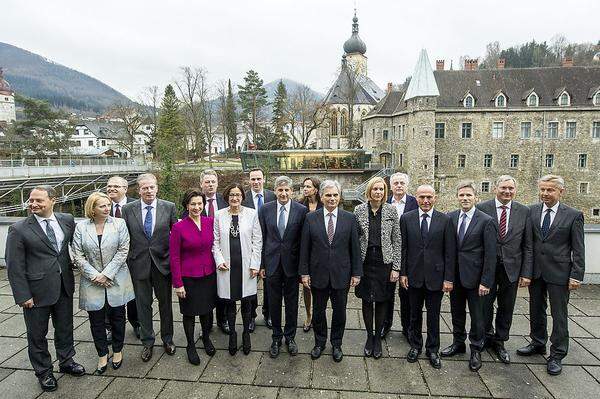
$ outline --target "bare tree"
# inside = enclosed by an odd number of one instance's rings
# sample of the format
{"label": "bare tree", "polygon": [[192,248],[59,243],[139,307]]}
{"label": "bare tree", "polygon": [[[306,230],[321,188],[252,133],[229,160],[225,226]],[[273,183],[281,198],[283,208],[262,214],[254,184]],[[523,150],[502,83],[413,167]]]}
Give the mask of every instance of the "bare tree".
{"label": "bare tree", "polygon": [[212,102],[209,96],[209,91],[207,86],[203,85],[203,89],[200,95],[201,118],[202,124],[202,134],[208,150],[209,163],[212,168],[212,145],[216,136],[218,124],[213,123],[218,121],[214,111]]}
{"label": "bare tree", "polygon": [[565,57],[567,49],[569,45],[568,41],[564,35],[556,35],[551,38],[550,42],[551,42],[550,48],[556,57],[559,64],[564,57]]}
{"label": "bare tree", "polygon": [[314,132],[324,124],[327,118],[327,113],[324,106],[317,98],[312,90],[307,85],[300,85],[292,94],[289,102],[288,121],[294,148],[306,148]]}
{"label": "bare tree", "polygon": [[206,71],[201,68],[193,68],[186,66],[180,68],[182,76],[180,80],[175,83],[180,95],[183,108],[183,116],[187,132],[187,136],[185,142],[185,157],[187,161],[189,149],[193,150],[196,160],[203,154],[205,147],[205,139],[203,134],[202,107],[200,98],[206,91],[207,82]]}
{"label": "bare tree", "polygon": [[486,54],[483,61],[481,66],[482,68],[491,69],[496,68],[498,59],[500,58],[501,50],[499,41],[495,41],[487,44],[486,47]]}
{"label": "bare tree", "polygon": [[155,152],[156,130],[158,125],[158,121],[160,106],[162,99],[161,91],[159,89],[157,85],[149,86],[144,89],[139,99],[140,103],[145,107],[147,115],[152,129],[148,133],[150,137],[149,141],[149,145],[153,154],[156,155]]}
{"label": "bare tree", "polygon": [[360,124],[355,124],[354,119],[355,106],[357,101],[357,94],[359,89],[361,76],[360,71],[344,59],[342,63],[342,74],[343,72],[346,80],[341,89],[342,100],[346,107],[347,114],[342,114],[342,121],[346,121],[341,124],[340,131],[341,136],[346,138],[347,142],[347,148],[353,149],[360,147],[360,140],[362,137],[362,133],[360,128]]}
{"label": "bare tree", "polygon": [[107,114],[111,119],[115,119],[117,124],[121,127],[123,135],[116,139],[117,143],[126,149],[130,154],[133,157],[135,146],[135,141],[136,135],[142,134],[149,137],[147,133],[143,132],[140,128],[144,121],[144,113],[136,104],[124,104],[122,103],[113,105],[107,112]]}

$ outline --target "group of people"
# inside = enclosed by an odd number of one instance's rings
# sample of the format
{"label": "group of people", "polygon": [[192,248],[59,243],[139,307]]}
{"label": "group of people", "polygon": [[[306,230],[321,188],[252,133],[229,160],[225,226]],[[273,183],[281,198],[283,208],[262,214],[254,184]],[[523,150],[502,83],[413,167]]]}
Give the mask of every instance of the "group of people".
{"label": "group of people", "polygon": [[[239,348],[236,326],[238,302],[242,321],[241,349],[245,355],[251,351],[251,333],[256,329],[258,280],[263,279],[262,311],[266,326],[273,330],[269,356],[278,358],[283,342],[290,356],[298,354],[296,338],[301,283],[305,306],[304,331],[314,330],[313,360],[322,356],[328,337],[327,305],[331,301],[330,340],[333,361],[341,362],[349,289],[362,301],[362,313],[366,335],[364,355],[378,360],[382,355],[382,339],[389,333],[393,320],[395,295],[399,293],[402,333],[411,346],[406,360],[416,362],[423,349],[423,306],[427,313],[425,351],[432,368],[441,368],[441,358],[466,352],[466,307],[470,315],[470,370],[477,371],[482,366],[481,353],[488,346],[504,364],[511,361],[503,343],[508,340],[518,287],[529,287],[531,342],[516,352],[520,355],[546,354],[548,298],[553,319],[548,374],[561,374],[561,361],[568,352],[568,294],[582,284],[584,269],[583,213],[560,203],[565,184],[561,176],[547,175],[538,180],[540,203],[527,207],[514,200],[518,183],[508,174],[496,179],[494,199],[479,203],[473,181],[461,181],[456,190],[458,209],[446,214],[435,209],[436,189],[426,184],[418,186],[413,196],[408,194],[409,177],[402,173],[393,174],[388,183],[381,177],[373,177],[366,186],[365,201],[350,212],[341,209],[341,187],[337,181],[309,177],[302,182],[302,199],[295,201],[293,180],[286,176],[276,177],[272,191],[266,189],[263,171],[256,168],[249,173],[250,190],[235,182],[218,193],[218,175],[213,169],[202,172],[199,188],[190,188],[182,198],[183,215],[178,219],[175,203],[159,199],[157,177],[144,173],[137,178],[139,200],[127,198],[128,182],[117,175],[108,180],[106,193],[96,192],[85,201],[85,220],[76,224],[72,215],[53,211],[57,195],[52,186],[38,186],[31,191],[28,202],[31,215],[9,227],[6,252],[8,276],[16,303],[22,307],[27,330],[29,358],[43,390],[52,392],[57,386],[46,336],[50,317],[54,326],[54,342],[61,372],[80,377],[86,370],[73,360],[73,295],[75,287],[73,264],[80,270],[79,307],[88,312],[91,331],[98,356],[97,374],[122,366],[126,319],[142,343],[141,360],[150,361],[155,343],[152,305],[156,296],[160,319],[160,337],[166,354],[174,355],[172,300],[173,290],[178,298],[186,340],[187,358],[192,365],[201,364],[196,347],[195,320],[199,316],[203,349],[209,357],[216,353],[210,338],[215,312],[217,328],[229,336],[228,352],[234,356]],[[453,343],[440,351],[440,310],[444,292],[450,295]]]}

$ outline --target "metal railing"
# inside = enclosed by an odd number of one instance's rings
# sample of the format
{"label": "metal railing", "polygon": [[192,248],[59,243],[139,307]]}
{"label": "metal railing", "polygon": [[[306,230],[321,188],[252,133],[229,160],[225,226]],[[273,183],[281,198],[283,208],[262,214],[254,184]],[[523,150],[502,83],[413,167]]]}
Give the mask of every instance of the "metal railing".
{"label": "metal railing", "polygon": [[32,159],[24,158],[22,159],[18,159],[0,160],[0,168],[28,167],[71,166],[116,165],[141,165],[141,162],[131,159],[109,158],[58,158]]}
{"label": "metal railing", "polygon": [[386,177],[391,176],[394,172],[394,168],[383,168],[371,176],[370,178],[359,185],[351,189],[346,189],[342,190],[344,200],[354,201],[365,202],[364,192],[369,181],[371,179],[375,177]]}

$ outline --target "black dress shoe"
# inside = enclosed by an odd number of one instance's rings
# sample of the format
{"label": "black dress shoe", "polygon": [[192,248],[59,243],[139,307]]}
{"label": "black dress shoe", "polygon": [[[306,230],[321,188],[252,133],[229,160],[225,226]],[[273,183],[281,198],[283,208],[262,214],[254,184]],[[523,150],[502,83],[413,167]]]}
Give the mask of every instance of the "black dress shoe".
{"label": "black dress shoe", "polygon": [[60,366],[59,369],[60,372],[63,373],[78,377],[84,375],[85,373],[85,369],[82,365],[75,362],[72,362],[72,363],[66,366]]}
{"label": "black dress shoe", "polygon": [[530,343],[524,347],[517,349],[517,354],[521,356],[531,356],[536,354],[545,355],[546,353],[546,346],[536,345]]}
{"label": "black dress shoe", "polygon": [[251,342],[250,333],[248,332],[243,332],[242,335],[242,347],[244,355],[248,355],[250,353],[251,349]]}
{"label": "black dress shoe", "polygon": [[227,335],[229,335],[230,331],[230,330],[229,326],[227,322],[222,322],[224,323],[219,323],[219,327],[222,332]]}
{"label": "black dress shoe", "polygon": [[231,356],[235,355],[238,349],[237,344],[237,334],[235,331],[231,332],[230,331],[229,338],[228,350]]}
{"label": "black dress shoe", "polygon": [[441,367],[441,361],[440,356],[436,353],[428,353],[427,355],[429,359],[429,362],[432,367],[436,369],[440,369]]}
{"label": "black dress shoe", "polygon": [[40,377],[39,380],[40,385],[43,391],[47,392],[51,392],[56,390],[58,386],[56,378],[55,378],[51,372],[44,377]]}
{"label": "black dress shoe", "polygon": [[171,356],[175,354],[176,350],[176,347],[173,342],[167,342],[169,343],[164,343],[163,346],[164,349],[166,354]]}
{"label": "black dress shoe", "polygon": [[288,353],[292,356],[294,356],[298,354],[298,347],[294,339],[288,339],[290,340],[286,340],[287,350],[288,348]]}
{"label": "black dress shoe", "polygon": [[376,359],[380,359],[382,356],[382,351],[381,338],[377,336],[373,338],[373,358]]}
{"label": "black dress shoe", "polygon": [[411,348],[408,353],[407,356],[407,361],[411,363],[413,363],[417,362],[420,352],[419,350],[415,348]]}
{"label": "black dress shoe", "polygon": [[315,345],[311,351],[311,353],[310,354],[312,359],[314,360],[318,359],[321,355],[324,349],[324,348],[317,345]]}
{"label": "black dress shoe", "polygon": [[199,365],[200,363],[200,358],[194,345],[187,345],[186,349],[188,360],[192,365]]}
{"label": "black dress shoe", "polygon": [[152,358],[153,352],[153,346],[144,346],[141,355],[141,359],[143,362],[147,362]]}
{"label": "black dress shoe", "polygon": [[280,352],[281,341],[273,340],[271,345],[270,348],[269,353],[271,358],[277,358]]}
{"label": "black dress shoe", "polygon": [[96,375],[102,375],[107,369],[107,365],[109,364],[107,364],[101,367],[96,369],[93,374]]}
{"label": "black dress shoe", "polygon": [[117,370],[118,369],[121,367],[123,363],[123,359],[120,360],[122,361],[117,362],[113,361],[111,362],[113,370]]}
{"label": "black dress shoe", "polygon": [[250,333],[253,333],[255,331],[256,325],[255,318],[251,318],[248,329]]}
{"label": "black dress shoe", "polygon": [[209,336],[208,335],[205,337],[203,336],[202,340],[205,351],[208,356],[214,356],[216,352],[216,350]]}
{"label": "black dress shoe", "polygon": [[469,364],[469,369],[474,372],[478,371],[482,366],[481,357],[481,356],[480,352],[476,351],[472,351],[471,354]]}
{"label": "black dress shoe", "polygon": [[367,338],[364,348],[364,356],[367,357],[371,357],[373,354],[373,341],[374,337],[371,335],[370,334]]}
{"label": "black dress shoe", "polygon": [[464,343],[462,344],[454,343],[444,349],[440,352],[441,357],[449,357],[453,356],[457,354],[464,353],[466,352],[466,347]]}
{"label": "black dress shoe", "polygon": [[334,346],[333,349],[332,356],[334,361],[337,362],[341,362],[343,358],[343,354],[342,350],[340,346]]}
{"label": "black dress shoe", "polygon": [[385,338],[391,329],[391,325],[390,324],[386,322],[383,327],[381,331],[380,336],[381,338]]}
{"label": "black dress shoe", "polygon": [[272,329],[272,321],[270,317],[265,317],[264,319],[266,327],[270,329]]}
{"label": "black dress shoe", "polygon": [[498,358],[502,363],[506,364],[510,364],[510,356],[508,352],[506,350],[503,345],[495,345],[493,349]]}
{"label": "black dress shoe", "polygon": [[547,373],[550,375],[555,376],[561,374],[562,370],[562,367],[561,360],[556,359],[552,357],[550,357],[547,362]]}
{"label": "black dress shoe", "polygon": [[140,327],[139,325],[137,326],[133,326],[133,330],[135,335],[137,339],[140,339]]}

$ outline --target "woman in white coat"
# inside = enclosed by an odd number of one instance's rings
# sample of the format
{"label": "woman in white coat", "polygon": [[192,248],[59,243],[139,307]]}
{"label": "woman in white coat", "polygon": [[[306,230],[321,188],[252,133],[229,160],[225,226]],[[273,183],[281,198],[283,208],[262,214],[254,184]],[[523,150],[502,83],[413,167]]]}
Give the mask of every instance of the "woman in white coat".
{"label": "woman in white coat", "polygon": [[252,302],[256,300],[257,286],[257,278],[260,268],[262,245],[262,235],[257,212],[253,209],[241,206],[245,196],[243,188],[240,184],[235,183],[225,189],[223,196],[230,206],[220,210],[215,214],[213,253],[217,269],[217,296],[226,302],[226,315],[230,331],[229,340],[229,354],[234,355],[237,351],[237,334],[235,329],[236,317],[236,302],[241,301],[241,313],[243,321],[242,348],[245,355],[250,352],[251,346],[249,326],[251,320]]}

